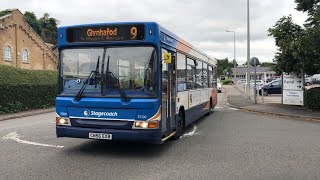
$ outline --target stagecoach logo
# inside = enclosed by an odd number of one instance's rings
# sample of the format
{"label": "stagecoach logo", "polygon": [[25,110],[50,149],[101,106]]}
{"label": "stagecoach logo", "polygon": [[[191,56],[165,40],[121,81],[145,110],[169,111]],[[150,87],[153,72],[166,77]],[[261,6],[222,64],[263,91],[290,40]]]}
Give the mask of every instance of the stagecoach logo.
{"label": "stagecoach logo", "polygon": [[84,112],[84,116],[85,116],[87,117],[91,115],[91,116],[104,117],[116,117],[118,115],[117,112],[105,112],[93,111],[85,110]]}
{"label": "stagecoach logo", "polygon": [[84,116],[88,117],[90,112],[88,111],[90,110],[85,110],[84,112]]}

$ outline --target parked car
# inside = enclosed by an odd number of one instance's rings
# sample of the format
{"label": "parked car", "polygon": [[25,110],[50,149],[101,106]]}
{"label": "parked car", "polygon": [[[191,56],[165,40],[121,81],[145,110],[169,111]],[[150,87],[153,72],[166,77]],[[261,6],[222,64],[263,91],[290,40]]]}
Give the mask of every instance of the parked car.
{"label": "parked car", "polygon": [[320,74],[316,74],[312,76],[312,79],[314,79],[313,84],[320,84]]}
{"label": "parked car", "polygon": [[305,85],[308,86],[314,84],[316,81],[317,80],[311,77],[307,77],[306,79],[305,77]]}
{"label": "parked car", "polygon": [[263,92],[264,94],[262,95],[267,96],[270,94],[281,94],[282,92],[282,79],[278,79],[273,81],[269,83],[268,83],[260,88],[259,91],[259,93],[261,96]]}
{"label": "parked car", "polygon": [[241,79],[237,81],[238,84],[242,84],[246,83],[246,79]]}
{"label": "parked car", "polygon": [[[264,83],[264,81],[262,80],[256,80],[256,85],[259,86],[263,85]],[[253,86],[254,86],[255,82],[254,80],[251,80],[250,84]]]}
{"label": "parked car", "polygon": [[220,93],[222,92],[222,87],[221,82],[217,82],[217,92]]}
{"label": "parked car", "polygon": [[273,78],[267,78],[266,81],[266,83],[268,83],[274,80]]}

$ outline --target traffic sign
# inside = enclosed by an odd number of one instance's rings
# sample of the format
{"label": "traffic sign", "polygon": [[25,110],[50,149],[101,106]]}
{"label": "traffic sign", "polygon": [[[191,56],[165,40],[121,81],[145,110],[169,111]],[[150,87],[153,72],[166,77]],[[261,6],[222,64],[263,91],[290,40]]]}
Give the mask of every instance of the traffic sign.
{"label": "traffic sign", "polygon": [[303,105],[304,103],[304,99],[303,92],[304,94],[303,87],[303,79],[304,75],[300,73],[294,73],[286,74],[288,73],[283,73],[283,90],[282,94],[283,98],[283,104],[294,105]]}

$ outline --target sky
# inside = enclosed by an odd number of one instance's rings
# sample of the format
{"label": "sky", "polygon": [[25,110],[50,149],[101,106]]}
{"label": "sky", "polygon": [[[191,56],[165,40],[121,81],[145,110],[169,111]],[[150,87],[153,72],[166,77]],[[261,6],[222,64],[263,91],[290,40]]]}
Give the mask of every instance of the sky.
{"label": "sky", "polygon": [[[59,20],[59,26],[88,23],[115,22],[148,21],[153,21],[157,22],[210,56],[219,59],[228,58],[232,61],[234,54],[234,40],[233,33],[225,32],[227,30],[236,32],[236,57],[238,64],[246,63],[247,55],[247,0],[145,0],[92,0],[88,1],[80,0],[0,0],[0,9],[17,8],[23,13],[26,11],[32,11],[39,17],[46,13]],[[273,38],[268,36],[268,29],[274,25],[282,16],[291,14],[295,22],[302,25],[307,16],[304,14],[295,10],[296,5],[293,0],[250,0],[250,13],[251,57],[255,56],[262,62],[272,62],[277,48],[276,47]]]}

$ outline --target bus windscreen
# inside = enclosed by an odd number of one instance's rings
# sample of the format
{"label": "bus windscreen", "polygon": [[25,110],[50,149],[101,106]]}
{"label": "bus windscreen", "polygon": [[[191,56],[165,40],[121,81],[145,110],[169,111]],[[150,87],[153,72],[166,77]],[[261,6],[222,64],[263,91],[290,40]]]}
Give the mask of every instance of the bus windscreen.
{"label": "bus windscreen", "polygon": [[144,25],[139,24],[137,25],[116,25],[102,26],[82,27],[68,28],[67,31],[67,41],[71,43],[78,42],[99,42],[110,41],[121,41],[140,40],[144,40],[145,34],[145,30]]}

